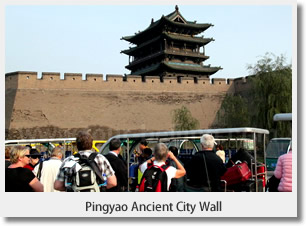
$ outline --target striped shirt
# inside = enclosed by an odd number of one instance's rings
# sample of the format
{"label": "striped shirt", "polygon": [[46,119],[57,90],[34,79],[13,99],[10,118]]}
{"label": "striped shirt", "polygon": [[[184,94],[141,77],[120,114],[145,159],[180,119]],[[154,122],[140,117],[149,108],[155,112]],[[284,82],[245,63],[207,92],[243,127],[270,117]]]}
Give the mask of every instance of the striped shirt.
{"label": "striped shirt", "polygon": [[[96,162],[98,167],[102,174],[102,175],[105,174],[107,178],[108,177],[115,175],[115,171],[112,168],[109,162],[103,155],[99,154],[96,155],[95,162]],[[74,156],[68,156],[63,162],[61,166],[58,174],[56,180],[63,181],[65,181],[65,174],[63,166],[69,161],[70,161],[74,160]],[[94,153],[94,151],[88,150],[84,151],[81,151],[77,152],[81,155],[86,155],[84,156],[89,157],[91,153]]]}

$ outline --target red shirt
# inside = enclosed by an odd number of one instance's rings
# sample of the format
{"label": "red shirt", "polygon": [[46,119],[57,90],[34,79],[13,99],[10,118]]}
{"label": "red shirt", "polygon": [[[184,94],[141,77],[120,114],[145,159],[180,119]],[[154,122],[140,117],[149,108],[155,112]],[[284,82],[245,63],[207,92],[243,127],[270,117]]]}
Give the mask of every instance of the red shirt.
{"label": "red shirt", "polygon": [[31,172],[34,168],[35,167],[31,164],[27,164],[29,165],[26,165],[22,168],[27,168],[31,170]]}

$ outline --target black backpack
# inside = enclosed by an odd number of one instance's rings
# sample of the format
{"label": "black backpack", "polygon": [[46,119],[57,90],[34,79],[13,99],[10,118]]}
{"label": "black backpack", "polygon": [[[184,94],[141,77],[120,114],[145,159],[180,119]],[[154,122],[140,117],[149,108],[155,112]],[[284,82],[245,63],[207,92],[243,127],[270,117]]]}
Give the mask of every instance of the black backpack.
{"label": "black backpack", "polygon": [[139,188],[139,192],[166,192],[167,190],[167,175],[165,171],[170,166],[166,165],[159,166],[155,165],[149,165],[148,163],[148,167],[145,171],[142,177]]}
{"label": "black backpack", "polygon": [[38,172],[37,173],[37,177],[39,181],[41,178],[41,174],[43,166],[43,162],[42,160],[39,164]]}
{"label": "black backpack", "polygon": [[[172,178],[171,181],[169,191],[172,192],[183,192],[184,190],[184,185],[186,181],[186,175],[182,176],[184,177],[176,178]],[[166,163],[167,165],[172,166],[173,167],[177,169],[177,165],[176,164],[173,160],[169,160],[169,163],[168,164],[167,163],[167,160]],[[182,165],[184,164],[182,163],[181,163]]]}
{"label": "black backpack", "polygon": [[278,192],[278,188],[280,181],[280,179],[276,178],[273,174],[267,181],[266,191],[273,192]]}
{"label": "black backpack", "polygon": [[67,190],[67,191],[78,192],[96,192],[105,191],[105,188],[106,182],[102,177],[102,175],[95,161],[94,160],[97,154],[98,153],[92,153],[88,158],[84,155],[80,155],[78,152],[77,154],[73,156],[79,158],[78,163],[80,164],[81,168],[78,172],[74,173],[71,175],[67,175],[67,178],[71,184]]}

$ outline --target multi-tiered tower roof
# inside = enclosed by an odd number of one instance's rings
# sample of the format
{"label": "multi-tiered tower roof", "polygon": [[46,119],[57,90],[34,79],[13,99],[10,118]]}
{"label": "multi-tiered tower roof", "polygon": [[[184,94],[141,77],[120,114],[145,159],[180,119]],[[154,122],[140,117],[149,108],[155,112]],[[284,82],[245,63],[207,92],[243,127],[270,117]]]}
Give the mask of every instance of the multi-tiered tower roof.
{"label": "multi-tiered tower roof", "polygon": [[170,77],[174,76],[179,78],[188,76],[197,78],[202,77],[208,77],[222,68],[220,67],[211,67],[202,63],[210,57],[205,55],[205,45],[214,40],[211,38],[205,38],[202,36],[197,36],[213,25],[211,24],[203,24],[187,21],[180,13],[177,5],[174,12],[166,16],[162,16],[158,21],[154,22],[153,20],[148,28],[131,36],[122,37],[122,39],[134,44],[135,46],[121,52],[129,56],[129,64],[125,67],[131,71],[131,75],[150,76]]}

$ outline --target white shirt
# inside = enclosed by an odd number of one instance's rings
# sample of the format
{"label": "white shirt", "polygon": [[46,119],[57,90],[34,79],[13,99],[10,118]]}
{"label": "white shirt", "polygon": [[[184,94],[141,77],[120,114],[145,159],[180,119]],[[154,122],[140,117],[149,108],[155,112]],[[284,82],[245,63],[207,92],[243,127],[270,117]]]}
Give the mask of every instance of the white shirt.
{"label": "white shirt", "polygon": [[[174,178],[176,173],[177,169],[172,166],[170,166],[166,169],[165,173],[166,171],[167,177],[167,189],[169,190],[170,185],[171,183],[171,179]],[[140,165],[140,168],[139,166],[141,172],[144,173],[144,172],[147,168],[147,162],[144,162],[144,163]],[[161,166],[165,164],[165,162],[159,162],[155,160],[153,163],[153,165]]]}
{"label": "white shirt", "polygon": [[[43,166],[42,168],[40,182],[43,184],[44,188],[44,192],[58,192],[58,191],[54,189],[54,182],[58,173],[60,167],[62,163],[62,162],[60,159],[56,158],[52,158],[48,160],[43,162]],[[33,172],[37,177],[37,175],[39,168],[40,163],[34,168]]]}
{"label": "white shirt", "polygon": [[216,156],[217,154],[222,160],[224,164],[225,162],[225,151],[221,150],[219,150],[216,152]]}

